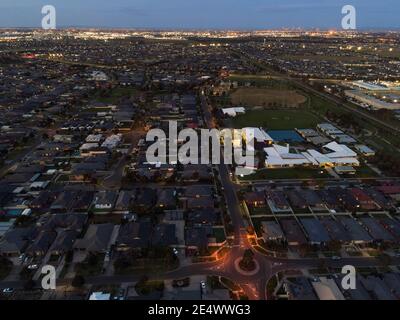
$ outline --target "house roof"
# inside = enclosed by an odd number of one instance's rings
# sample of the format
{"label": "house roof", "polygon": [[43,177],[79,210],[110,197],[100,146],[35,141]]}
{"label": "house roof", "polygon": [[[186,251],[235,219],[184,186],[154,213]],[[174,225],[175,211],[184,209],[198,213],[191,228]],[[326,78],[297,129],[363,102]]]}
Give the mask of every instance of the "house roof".
{"label": "house roof", "polygon": [[330,189],[324,189],[322,190],[318,190],[317,192],[319,196],[324,202],[326,204],[331,207],[335,207],[339,206],[339,203],[335,195],[330,192]]}
{"label": "house roof", "polygon": [[392,236],[393,236],[399,240],[400,240],[400,223],[397,221],[388,217],[384,217],[379,219],[380,222],[383,227],[390,232],[391,232]]}
{"label": "house roof", "polygon": [[184,196],[192,198],[193,197],[208,197],[212,195],[213,191],[212,187],[210,186],[191,185],[185,188]]}
{"label": "house roof", "polygon": [[284,238],[284,235],[282,230],[278,223],[274,221],[262,221],[262,227],[263,233],[265,236],[265,238]]}
{"label": "house roof", "polygon": [[117,246],[127,246],[133,248],[145,248],[149,246],[151,238],[152,230],[152,226],[150,221],[142,221],[140,222],[132,222],[125,224],[120,227],[118,236],[116,242]]}
{"label": "house roof", "polygon": [[196,227],[187,228],[185,234],[186,245],[189,246],[195,246],[199,248],[206,248],[208,245],[208,238],[212,233],[212,229],[211,227],[199,226],[194,226]]}
{"label": "house roof", "polygon": [[306,231],[311,242],[318,243],[326,242],[330,241],[330,237],[329,237],[328,233],[323,226],[320,221],[314,218],[302,218],[300,220],[304,227]]}
{"label": "house roof", "polygon": [[96,193],[95,198],[95,204],[98,205],[107,205],[111,204],[112,206],[114,205],[118,195],[118,193],[114,191],[100,191]]}
{"label": "house roof", "polygon": [[348,233],[343,226],[343,225],[338,222],[332,218],[328,217],[321,217],[320,221],[324,227],[327,231],[331,239],[341,241],[349,241],[350,237]]}
{"label": "house roof", "polygon": [[323,205],[323,202],[316,191],[308,189],[304,189],[300,191],[301,196],[302,196],[309,206],[314,206]]}
{"label": "house roof", "polygon": [[383,280],[378,277],[374,276],[368,276],[364,277],[360,277],[360,280],[362,284],[367,290],[367,291],[371,292],[374,298],[378,300],[396,300],[395,296],[393,294],[390,289]]}
{"label": "house roof", "polygon": [[288,241],[289,242],[295,242],[299,244],[303,244],[307,243],[307,241],[300,227],[296,221],[297,220],[291,219],[281,219],[280,222],[283,230]]}
{"label": "house roof", "polygon": [[295,190],[290,190],[286,192],[286,193],[292,206],[298,208],[305,208],[307,207],[307,203],[299,191]]}
{"label": "house roof", "polygon": [[79,231],[82,230],[87,220],[87,214],[79,214],[75,213],[73,214],[53,214],[49,216],[42,216],[44,220],[41,220],[41,223],[43,223],[43,229],[51,230],[60,228]]}
{"label": "house roof", "polygon": [[295,278],[288,278],[284,279],[284,286],[288,292],[289,295],[291,299],[296,300],[317,300],[317,298],[313,289],[307,277],[297,277]]}
{"label": "house roof", "polygon": [[372,201],[371,197],[361,189],[359,188],[351,188],[350,191],[352,194],[358,201],[363,202],[367,202]]}
{"label": "house roof", "polygon": [[66,252],[71,250],[75,241],[79,234],[80,233],[74,230],[62,230],[58,235],[50,249],[52,251],[59,251]]}
{"label": "house roof", "polygon": [[80,249],[84,249],[91,252],[98,252],[105,251],[108,247],[109,242],[114,228],[114,224],[109,223],[105,224],[91,224],[88,229],[83,239],[79,239],[74,243],[74,248]]}
{"label": "house roof", "polygon": [[187,213],[187,220],[192,223],[195,224],[215,224],[219,219],[219,217],[215,210],[203,209],[196,209],[198,210],[194,210]]}
{"label": "house roof", "polygon": [[385,230],[383,226],[378,223],[378,221],[373,218],[369,217],[362,217],[364,218],[360,218],[360,219],[363,224],[367,229],[370,235],[376,240],[394,241],[394,237],[386,230]]}
{"label": "house roof", "polygon": [[116,202],[115,209],[120,210],[127,210],[130,208],[131,202],[135,199],[135,195],[136,195],[134,191],[121,191],[119,194],[119,195]]}
{"label": "house roof", "polygon": [[267,191],[266,192],[266,196],[268,200],[273,202],[273,205],[277,208],[288,208],[291,206],[290,205],[287,200],[283,191],[275,191],[269,190]]}
{"label": "house roof", "polygon": [[176,195],[176,191],[173,189],[162,189],[158,191],[158,196],[157,205],[162,206],[175,206],[177,200],[175,196]]}
{"label": "house roof", "polygon": [[377,189],[385,194],[390,195],[396,194],[400,194],[400,186],[396,185],[384,185],[386,186],[381,186],[377,187]]}
{"label": "house roof", "polygon": [[144,206],[152,206],[156,203],[157,195],[157,191],[153,189],[147,188],[142,188],[138,193],[135,201],[135,205]]}
{"label": "house roof", "polygon": [[204,197],[200,198],[192,198],[187,201],[187,208],[190,209],[203,208],[207,208],[209,209],[214,208],[215,204],[213,198],[209,197]]}
{"label": "house roof", "polygon": [[352,218],[350,217],[340,217],[339,219],[341,223],[342,223],[349,233],[351,240],[358,241],[364,241],[368,242],[373,240],[371,237],[365,229],[357,222]]}
{"label": "house roof", "polygon": [[46,253],[56,238],[57,234],[55,231],[42,230],[34,240],[32,244],[26,249],[26,253],[30,254],[34,254],[38,252],[42,253]]}
{"label": "house roof", "polygon": [[250,203],[253,202],[265,202],[265,196],[264,192],[246,192],[244,196],[245,201]]}
{"label": "house roof", "polygon": [[6,232],[0,241],[0,253],[17,252],[22,252],[22,251],[33,237],[35,232],[35,228],[16,228]]}
{"label": "house roof", "polygon": [[312,284],[317,295],[320,300],[345,300],[345,298],[333,279],[330,279],[325,277],[321,277],[320,276],[319,281],[313,281]]}
{"label": "house roof", "polygon": [[178,242],[175,231],[175,225],[173,224],[169,224],[163,223],[155,226],[152,237],[152,245],[155,246],[167,246],[176,245]]}

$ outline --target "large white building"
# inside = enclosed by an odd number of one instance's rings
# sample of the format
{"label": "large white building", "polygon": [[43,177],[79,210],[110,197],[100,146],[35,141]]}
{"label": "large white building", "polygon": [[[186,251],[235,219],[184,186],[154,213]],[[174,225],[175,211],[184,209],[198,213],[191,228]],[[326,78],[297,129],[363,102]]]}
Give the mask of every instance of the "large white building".
{"label": "large white building", "polygon": [[243,139],[247,142],[249,142],[253,140],[256,142],[269,144],[273,142],[274,141],[272,137],[266,132],[262,128],[252,127],[247,127],[242,129],[242,131]]}
{"label": "large white building", "polygon": [[231,117],[235,117],[239,114],[244,114],[245,112],[245,108],[243,107],[234,107],[232,108],[226,108],[222,109],[223,114]]}
{"label": "large white building", "polygon": [[264,148],[266,155],[265,163],[267,168],[276,168],[300,166],[304,166],[311,165],[323,167],[331,167],[347,165],[356,166],[360,165],[356,152],[355,152],[345,145],[339,144],[336,142],[332,142],[322,147],[332,152],[324,153],[324,154],[316,150],[310,149],[305,152],[299,153],[291,153],[289,145],[283,146],[275,144],[270,147]]}
{"label": "large white building", "polygon": [[400,108],[400,103],[398,102],[389,102],[374,96],[365,93],[361,91],[355,90],[346,90],[345,93],[346,96],[357,101],[358,102],[369,106],[375,109],[380,109],[399,110]]}

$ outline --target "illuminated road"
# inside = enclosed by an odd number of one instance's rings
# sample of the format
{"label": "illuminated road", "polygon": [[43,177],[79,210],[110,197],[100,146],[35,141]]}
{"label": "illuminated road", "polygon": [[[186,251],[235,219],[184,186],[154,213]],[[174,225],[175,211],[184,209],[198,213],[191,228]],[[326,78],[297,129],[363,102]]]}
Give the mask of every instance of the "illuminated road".
{"label": "illuminated road", "polygon": [[[345,258],[338,260],[314,258],[297,259],[277,258],[265,255],[254,249],[249,240],[243,219],[239,200],[237,196],[235,184],[231,181],[228,167],[222,164],[218,166],[221,183],[224,189],[224,193],[229,213],[231,217],[234,228],[234,240],[231,246],[227,246],[227,252],[220,258],[213,262],[197,263],[182,267],[172,271],[159,275],[147,275],[154,279],[165,280],[179,279],[195,275],[218,276],[224,277],[231,280],[242,288],[245,294],[252,300],[263,300],[267,299],[266,290],[266,285],[271,278],[278,273],[289,270],[314,269],[320,268],[322,264],[325,268],[341,268],[346,265],[351,265],[357,267],[366,267],[381,266],[382,262],[377,258],[365,258],[361,257]],[[95,285],[128,283],[138,281],[142,275],[137,274],[132,276],[127,275],[119,276],[111,276],[101,275],[93,277],[89,277],[85,279],[87,284]],[[250,249],[254,254],[254,259],[259,268],[256,269],[254,273],[247,274],[240,270],[235,262],[242,258],[244,251]],[[213,123],[210,107],[206,102],[206,98],[202,95],[202,105],[204,116],[206,123],[213,127]],[[0,288],[6,288],[11,287],[16,289],[23,288],[24,282],[20,281],[6,282],[4,281],[0,283]],[[59,280],[58,285],[70,284],[71,280]],[[400,265],[400,258],[392,259],[392,265]]]}
{"label": "illuminated road", "polygon": [[[265,255],[254,249],[249,241],[246,229],[244,224],[239,200],[237,196],[236,188],[230,177],[228,166],[221,164],[218,166],[221,184],[224,189],[224,193],[229,212],[234,226],[234,244],[224,259],[210,264],[200,265],[196,268],[195,264],[175,272],[178,276],[182,272],[188,275],[195,273],[202,274],[212,274],[226,277],[232,280],[241,286],[250,299],[267,299],[266,294],[266,285],[273,275],[286,270],[296,270],[312,268],[319,268],[322,264],[327,267],[334,268],[341,268],[345,265],[353,265],[357,267],[372,266],[380,266],[380,261],[375,258],[348,258],[339,260],[325,259],[291,259],[275,258]],[[254,254],[254,259],[259,264],[260,268],[256,274],[247,276],[239,272],[235,267],[235,261],[243,256],[244,250],[251,249]],[[215,122],[212,118],[211,110],[211,106],[208,105],[206,97],[202,94],[201,101],[204,118],[209,128],[213,128]],[[396,259],[392,261],[395,265],[400,263],[400,259]]]}

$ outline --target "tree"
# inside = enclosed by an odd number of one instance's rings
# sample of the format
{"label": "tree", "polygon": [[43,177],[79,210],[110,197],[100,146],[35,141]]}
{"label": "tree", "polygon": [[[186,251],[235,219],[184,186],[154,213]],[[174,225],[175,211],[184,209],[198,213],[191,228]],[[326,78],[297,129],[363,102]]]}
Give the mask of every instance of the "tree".
{"label": "tree", "polygon": [[327,246],[329,249],[329,250],[333,251],[337,252],[335,251],[340,251],[340,250],[342,246],[340,241],[336,240],[333,240],[328,242]]}
{"label": "tree", "polygon": [[149,281],[149,277],[145,275],[143,275],[139,280],[137,283],[137,286],[140,287],[145,286],[148,281]]}
{"label": "tree", "polygon": [[254,254],[250,249],[246,249],[243,255],[243,257],[239,264],[242,269],[247,270],[254,270],[255,266],[254,258]]}
{"label": "tree", "polygon": [[392,258],[387,254],[382,254],[377,257],[377,258],[381,264],[381,265],[385,267],[389,266],[392,262]]}
{"label": "tree", "polygon": [[248,234],[250,235],[254,235],[255,233],[254,227],[250,226],[248,226],[247,229]]}
{"label": "tree", "polygon": [[72,281],[72,286],[76,288],[80,288],[84,286],[85,282],[85,281],[84,277],[80,275],[76,275]]}
{"label": "tree", "polygon": [[118,258],[117,258],[114,263],[114,269],[118,271],[123,270],[132,266],[131,258],[130,260],[127,256],[122,256]]}
{"label": "tree", "polygon": [[68,251],[65,255],[65,262],[67,263],[71,263],[73,259],[73,251]]}
{"label": "tree", "polygon": [[243,259],[248,260],[252,260],[254,257],[254,253],[249,249],[245,250],[245,251],[243,255]]}
{"label": "tree", "polygon": [[11,271],[12,267],[12,262],[8,259],[5,257],[0,256],[0,280],[3,276],[4,277]]}
{"label": "tree", "polygon": [[34,286],[35,288],[36,283],[33,279],[29,279],[29,280],[25,282],[24,286],[24,290],[29,291],[33,290]]}
{"label": "tree", "polygon": [[97,265],[99,258],[96,254],[95,254],[90,253],[88,257],[87,263],[91,266],[93,266]]}

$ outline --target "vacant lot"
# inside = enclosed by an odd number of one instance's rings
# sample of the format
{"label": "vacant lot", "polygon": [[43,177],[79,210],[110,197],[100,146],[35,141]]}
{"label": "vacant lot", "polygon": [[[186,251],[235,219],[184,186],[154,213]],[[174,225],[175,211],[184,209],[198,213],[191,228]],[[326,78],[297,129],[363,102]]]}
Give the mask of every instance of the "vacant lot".
{"label": "vacant lot", "polygon": [[95,93],[94,98],[97,102],[108,103],[117,103],[120,99],[125,97],[129,98],[138,94],[138,90],[134,88],[130,87],[118,87],[108,90],[99,90],[99,91]]}
{"label": "vacant lot", "polygon": [[270,110],[263,109],[259,110],[251,110],[242,115],[238,116],[232,120],[235,128],[242,128],[250,126],[255,127],[262,127],[271,130],[291,130],[297,128],[299,129],[304,128],[314,128],[321,121],[318,117],[306,110],[301,109],[289,110]]}
{"label": "vacant lot", "polygon": [[274,89],[252,88],[240,88],[231,94],[231,100],[233,104],[249,106],[255,106],[274,107],[278,106],[283,107],[297,107],[302,104],[306,102],[306,98],[293,90],[278,90]]}
{"label": "vacant lot", "polygon": [[244,85],[249,83],[253,86],[258,88],[269,89],[289,90],[293,90],[294,88],[288,81],[271,76],[249,75],[242,75],[234,74],[229,77],[229,80],[238,82],[240,86],[244,86]]}

